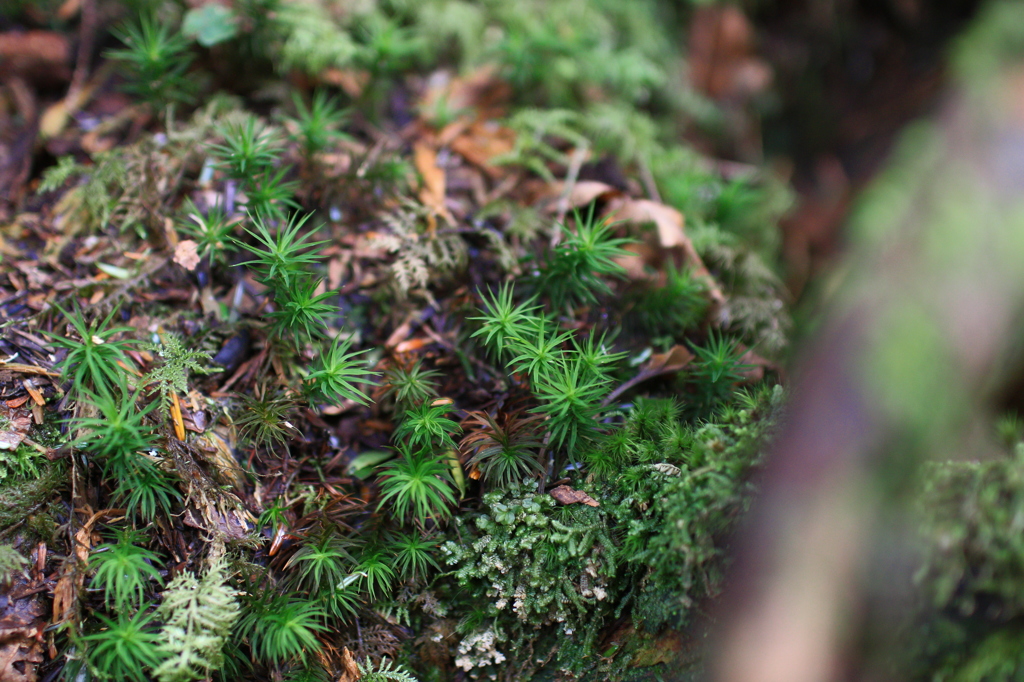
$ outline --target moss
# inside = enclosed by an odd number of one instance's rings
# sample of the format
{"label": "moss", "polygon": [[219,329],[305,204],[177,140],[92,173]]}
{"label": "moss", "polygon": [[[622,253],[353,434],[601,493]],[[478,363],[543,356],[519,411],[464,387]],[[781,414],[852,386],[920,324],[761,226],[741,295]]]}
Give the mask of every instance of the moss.
{"label": "moss", "polygon": [[4,536],[13,532],[26,533],[30,539],[47,541],[52,538],[58,525],[58,518],[63,512],[63,505],[55,498],[65,483],[67,475],[64,466],[58,462],[44,468],[39,476],[0,485],[0,528],[4,528]]}

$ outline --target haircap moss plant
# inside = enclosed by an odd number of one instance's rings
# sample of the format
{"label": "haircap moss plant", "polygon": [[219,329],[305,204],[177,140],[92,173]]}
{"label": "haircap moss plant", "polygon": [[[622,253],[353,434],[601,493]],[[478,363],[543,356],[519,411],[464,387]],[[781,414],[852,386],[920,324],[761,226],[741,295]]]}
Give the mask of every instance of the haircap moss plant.
{"label": "haircap moss plant", "polygon": [[312,401],[321,401],[335,405],[346,399],[365,406],[371,402],[364,392],[356,388],[357,384],[375,385],[374,378],[379,375],[367,368],[365,358],[359,357],[370,350],[350,351],[352,342],[339,337],[334,339],[325,351],[321,352],[313,369],[307,376],[303,385],[303,390]]}
{"label": "haircap moss plant", "polygon": [[574,212],[575,232],[562,222],[558,227],[562,234],[562,241],[545,260],[541,267],[537,283],[538,289],[548,297],[555,309],[595,303],[602,297],[613,293],[604,279],[610,277],[623,278],[626,270],[615,260],[630,255],[623,247],[633,241],[631,239],[614,237],[613,226],[607,219],[596,219],[592,208],[585,217],[578,211]]}
{"label": "haircap moss plant", "polygon": [[437,386],[434,380],[442,375],[440,371],[424,369],[421,357],[409,366],[398,364],[390,368],[385,372],[383,381],[386,388],[383,397],[390,397],[394,399],[396,413],[401,413],[409,409],[414,405],[424,403],[437,396]]}
{"label": "haircap moss plant", "polygon": [[275,162],[281,158],[284,150],[276,128],[265,125],[255,116],[247,115],[241,121],[225,123],[217,127],[217,131],[224,142],[210,145],[209,149],[222,167],[235,179],[245,181],[250,178],[270,171]]}
{"label": "haircap moss plant", "polygon": [[462,432],[461,425],[445,416],[454,409],[450,402],[435,401],[422,403],[418,406],[406,412],[404,418],[394,433],[394,441],[399,442],[407,441],[411,448],[429,449],[435,446],[454,449],[456,444],[451,434]]}
{"label": "haircap moss plant", "polygon": [[131,79],[125,89],[157,108],[177,102],[189,101],[193,91],[192,82],[186,75],[192,60],[189,43],[175,28],[158,22],[154,15],[143,15],[137,24],[127,24],[113,30],[115,36],[125,45],[124,49],[110,51],[106,55],[127,65]]}
{"label": "haircap moss plant", "polygon": [[149,682],[148,672],[160,665],[164,657],[159,647],[161,639],[156,627],[156,615],[145,608],[132,612],[119,612],[114,620],[101,614],[95,614],[102,627],[98,630],[80,637],[87,650],[89,668],[100,680]]}
{"label": "haircap moss plant", "polygon": [[87,389],[108,393],[121,382],[125,371],[118,365],[133,366],[124,352],[136,344],[132,339],[115,339],[114,336],[134,331],[128,327],[108,327],[119,310],[114,309],[102,320],[93,320],[91,324],[86,322],[84,313],[78,306],[76,300],[74,312],[69,312],[54,303],[56,308],[78,336],[78,340],[50,333],[55,345],[67,350],[66,356],[54,369],[71,377],[73,389],[77,392]]}
{"label": "haircap moss plant", "polygon": [[206,259],[211,267],[216,263],[225,263],[229,252],[234,251],[237,243],[234,236],[239,220],[236,216],[228,216],[222,204],[218,203],[210,206],[204,215],[189,197],[181,210],[184,218],[178,220],[178,229],[196,242],[198,256]]}
{"label": "haircap moss plant", "polygon": [[314,249],[328,243],[324,241],[312,242],[308,241],[316,230],[309,230],[302,235],[303,229],[313,214],[307,214],[303,216],[294,215],[274,230],[272,222],[264,216],[257,213],[250,216],[253,229],[246,229],[246,233],[257,242],[254,246],[242,241],[236,242],[238,246],[249,252],[254,258],[239,264],[253,267],[257,272],[264,283],[273,288],[286,287],[303,276],[318,263],[318,257]]}
{"label": "haircap moss plant", "polygon": [[417,527],[423,527],[430,519],[442,521],[451,516],[451,506],[456,503],[453,480],[450,471],[450,466],[445,455],[435,455],[430,447],[416,449],[406,444],[400,444],[397,449],[398,457],[380,466],[379,471],[382,477],[379,503],[382,508],[389,509],[393,515],[402,521],[411,520]]}
{"label": "haircap moss plant", "polygon": [[471,412],[463,423],[467,433],[460,443],[463,452],[470,455],[468,466],[475,467],[486,482],[499,488],[505,488],[515,482],[520,482],[526,478],[539,477],[545,473],[545,467],[538,457],[543,446],[539,433],[541,426],[542,415],[524,416],[521,410],[494,416],[486,412]]}
{"label": "haircap moss plant", "polygon": [[157,567],[162,563],[156,554],[142,547],[143,535],[133,530],[120,529],[116,533],[116,542],[98,545],[90,555],[88,570],[94,574],[90,584],[91,588],[101,591],[104,596],[104,604],[114,612],[132,612],[140,608],[145,596],[147,582],[152,581],[162,585],[163,580]]}
{"label": "haircap moss plant", "polygon": [[349,113],[339,107],[336,99],[327,95],[326,91],[318,90],[314,94],[308,107],[297,93],[293,93],[292,100],[297,116],[293,119],[289,119],[296,131],[295,136],[302,146],[303,153],[307,160],[312,160],[316,154],[324,152],[335,139],[352,139],[338,129],[349,119]]}

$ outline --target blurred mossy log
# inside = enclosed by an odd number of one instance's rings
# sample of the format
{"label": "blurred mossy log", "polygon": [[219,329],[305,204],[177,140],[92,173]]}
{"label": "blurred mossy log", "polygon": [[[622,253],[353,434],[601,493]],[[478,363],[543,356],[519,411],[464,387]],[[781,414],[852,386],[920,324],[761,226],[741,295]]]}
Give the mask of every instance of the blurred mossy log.
{"label": "blurred mossy log", "polygon": [[[831,301],[827,322],[805,351],[787,421],[773,447],[762,494],[739,541],[737,563],[723,612],[713,667],[715,679],[730,682],[818,682],[856,678],[863,673],[864,594],[877,532],[895,536],[907,492],[925,458],[985,457],[986,448],[976,428],[1019,362],[1024,335],[1019,324],[1024,312],[1024,3],[991,1],[958,45],[954,58],[954,87],[940,116],[909,129],[888,168],[862,202],[851,223],[851,251],[844,281]],[[910,589],[909,575],[892,575],[886,579]]]}

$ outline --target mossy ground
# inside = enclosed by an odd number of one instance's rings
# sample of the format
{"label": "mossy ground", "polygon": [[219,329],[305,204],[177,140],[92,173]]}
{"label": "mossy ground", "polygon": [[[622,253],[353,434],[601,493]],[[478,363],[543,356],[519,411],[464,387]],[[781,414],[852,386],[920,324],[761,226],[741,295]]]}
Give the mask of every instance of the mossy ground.
{"label": "mossy ground", "polygon": [[[665,2],[348,2],[120,3],[89,1],[95,51],[82,91],[57,102],[41,118],[22,199],[4,221],[0,286],[3,435],[18,444],[0,451],[0,568],[31,586],[24,598],[48,613],[32,621],[42,638],[24,640],[40,673],[72,681],[85,669],[97,679],[499,679],[653,679],[698,670],[707,609],[720,590],[731,532],[750,504],[762,452],[783,408],[778,368],[790,335],[786,293],[778,277],[778,221],[792,197],[766,169],[723,165],[678,140],[728,146],[729,116],[689,84],[672,32],[686,26],[693,9]],[[39,24],[39,14],[18,5],[10,21]]]}

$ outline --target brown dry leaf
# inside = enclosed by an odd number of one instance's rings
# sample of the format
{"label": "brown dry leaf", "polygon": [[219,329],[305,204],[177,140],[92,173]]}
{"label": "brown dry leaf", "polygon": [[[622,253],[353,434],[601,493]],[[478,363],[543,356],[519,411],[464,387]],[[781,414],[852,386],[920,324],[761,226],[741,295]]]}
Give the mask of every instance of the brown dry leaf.
{"label": "brown dry leaf", "polygon": [[22,580],[18,580],[6,593],[0,618],[0,682],[36,682],[36,665],[43,662],[41,644],[45,623],[42,617],[46,610],[37,593],[33,594],[29,585]]}
{"label": "brown dry leaf", "polygon": [[621,202],[617,202],[614,208],[609,211],[613,220],[624,221],[637,224],[654,223],[657,229],[660,244],[666,248],[682,247],[688,251],[693,249],[685,232],[685,219],[682,213],[672,207],[651,200],[624,198]]}
{"label": "brown dry leaf", "polygon": [[22,637],[15,637],[0,644],[0,682],[37,682],[36,666],[44,661],[39,641]]}
{"label": "brown dry leaf", "polygon": [[622,384],[610,393],[601,404],[605,406],[610,404],[626,391],[642,382],[659,375],[677,372],[686,367],[695,356],[685,346],[677,345],[665,353],[653,355],[634,377]]}
{"label": "brown dry leaf", "polygon": [[192,240],[182,240],[176,245],[173,261],[189,271],[193,271],[199,263],[201,259],[197,250],[197,243]]}
{"label": "brown dry leaf", "polygon": [[427,106],[438,97],[445,97],[447,108],[451,111],[473,109],[482,110],[480,118],[493,119],[504,118],[504,106],[512,95],[512,90],[508,83],[498,77],[498,69],[493,63],[478,68],[469,74],[452,78],[443,88],[439,88],[427,95],[424,102]]}
{"label": "brown dry leaf", "polygon": [[320,75],[320,80],[325,83],[339,87],[350,97],[357,100],[362,94],[371,77],[370,72],[363,70],[330,68],[323,71]]}
{"label": "brown dry leaf", "polygon": [[561,504],[566,505],[580,503],[593,507],[599,506],[599,503],[593,498],[584,492],[576,490],[566,485],[560,485],[550,491],[550,495]]}
{"label": "brown dry leaf", "polygon": [[[622,196],[622,192],[616,188],[603,182],[591,180],[582,180],[575,183],[571,189],[568,198],[568,204],[570,208],[576,208],[587,205],[600,198],[609,198]],[[559,194],[563,191],[559,188]]]}
{"label": "brown dry leaf", "polygon": [[675,208],[651,200],[624,198],[611,200],[606,216],[614,220],[619,220],[638,224],[655,223],[660,245],[665,249],[680,248],[685,259],[696,275],[706,279],[708,287],[708,296],[715,306],[720,306],[727,300],[721,289],[710,273],[685,232],[685,216]]}
{"label": "brown dry leaf", "polygon": [[440,216],[450,223],[454,222],[445,205],[446,185],[445,170],[437,165],[437,154],[433,149],[423,144],[415,144],[414,149],[414,164],[423,179],[423,186],[419,194],[420,201],[435,214]]}
{"label": "brown dry leaf", "polygon": [[0,408],[0,417],[5,418],[8,423],[5,429],[0,429],[0,450],[12,450],[17,448],[27,436],[32,426],[32,414],[30,410],[19,408],[11,408],[3,404]]}
{"label": "brown dry leaf", "polygon": [[716,99],[723,100],[743,101],[764,90],[770,85],[773,75],[771,67],[756,55],[756,43],[755,30],[742,10],[732,5],[700,7],[694,14],[690,27],[690,49],[689,60],[692,84],[698,89]]}
{"label": "brown dry leaf", "polygon": [[510,153],[514,148],[516,134],[511,129],[501,125],[495,121],[477,121],[461,134],[453,139],[450,144],[450,149],[494,178],[509,174],[509,168],[491,164],[493,159],[502,155]]}

